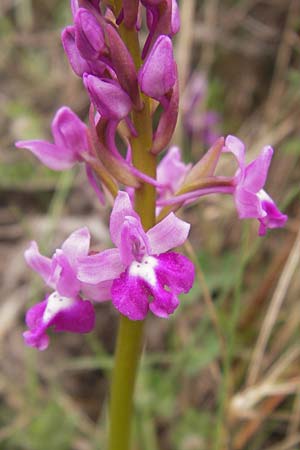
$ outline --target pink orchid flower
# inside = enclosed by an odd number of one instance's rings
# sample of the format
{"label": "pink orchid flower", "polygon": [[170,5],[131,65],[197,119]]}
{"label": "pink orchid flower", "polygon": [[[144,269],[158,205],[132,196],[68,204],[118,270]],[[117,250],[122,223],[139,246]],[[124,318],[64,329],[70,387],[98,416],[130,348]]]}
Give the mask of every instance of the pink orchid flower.
{"label": "pink orchid flower", "polygon": [[110,286],[91,286],[78,280],[78,259],[88,254],[90,242],[90,235],[88,229],[84,227],[72,233],[68,239],[63,243],[61,249],[57,249],[51,259],[40,254],[37,244],[33,241],[25,253],[25,258],[28,265],[42,277],[46,284],[54,291],[41,302],[29,309],[26,316],[26,322],[29,329],[23,335],[27,345],[44,351],[49,345],[49,338],[45,331],[52,326],[55,332],[66,331],[76,333],[88,333],[94,328],[94,309],[91,302],[82,298],[82,296],[93,300],[100,301],[110,298]]}
{"label": "pink orchid flower", "polygon": [[116,248],[107,250],[101,253],[84,257],[79,259],[79,266],[78,277],[82,282],[91,284],[112,283],[111,294],[112,302],[117,309],[131,320],[143,320],[146,316],[149,309],[156,315],[160,317],[168,317],[179,305],[178,294],[189,291],[193,285],[194,277],[194,265],[184,256],[169,250],[184,243],[189,233],[190,225],[179,219],[172,213],[163,220],[146,232],[143,230],[139,216],[133,209],[129,196],[126,192],[119,192],[114,204],[110,220],[110,230],[111,238]]}
{"label": "pink orchid flower", "polygon": [[265,146],[258,157],[249,164],[245,166],[245,147],[242,141],[230,135],[226,138],[224,152],[231,152],[236,158],[239,167],[234,179],[235,188],[233,194],[239,217],[242,219],[249,218],[256,218],[260,221],[259,236],[265,235],[267,228],[274,228],[283,227],[287,220],[287,216],[281,213],[272,199],[263,188],[265,184],[273,153],[273,149],[269,146]]}

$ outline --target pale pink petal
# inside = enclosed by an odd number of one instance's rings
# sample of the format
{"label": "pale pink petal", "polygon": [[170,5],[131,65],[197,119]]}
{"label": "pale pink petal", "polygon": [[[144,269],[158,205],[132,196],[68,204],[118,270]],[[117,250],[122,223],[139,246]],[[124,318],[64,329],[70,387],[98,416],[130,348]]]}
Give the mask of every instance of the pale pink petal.
{"label": "pale pink petal", "polygon": [[245,147],[244,143],[239,139],[236,137],[232,135],[228,135],[226,138],[225,142],[225,146],[223,151],[228,152],[230,152],[236,157],[238,164],[241,169],[244,165]]}
{"label": "pale pink petal", "polygon": [[59,171],[65,170],[71,168],[78,160],[77,155],[71,150],[63,147],[59,147],[54,144],[41,140],[30,140],[26,141],[18,141],[15,143],[15,147],[27,149],[33,153],[42,163],[51,169]]}
{"label": "pale pink petal", "polygon": [[77,259],[88,255],[90,243],[90,235],[89,231],[87,227],[84,227],[77,230],[70,235],[62,245],[63,252],[67,257],[72,267],[75,268],[77,267]]}
{"label": "pale pink petal", "polygon": [[132,206],[130,198],[127,192],[119,191],[114,203],[113,209],[110,218],[110,233],[112,242],[119,248],[120,243],[121,231],[121,227],[124,222],[126,216],[132,216],[138,218],[137,214],[134,210]]}
{"label": "pale pink petal", "polygon": [[78,266],[77,277],[81,282],[96,285],[101,282],[114,279],[119,276],[124,269],[124,265],[121,263],[119,250],[115,248],[113,249],[109,249],[97,254],[91,255],[78,259]]}
{"label": "pale pink petal", "polygon": [[257,218],[262,217],[266,215],[262,208],[261,203],[257,195],[257,194],[248,191],[242,188],[237,188],[234,193],[234,197],[238,214],[240,219],[253,218]]}
{"label": "pale pink petal", "polygon": [[247,190],[255,193],[261,190],[265,184],[267,176],[273,153],[273,149],[269,146],[265,146],[262,151],[258,158],[251,162],[245,169],[244,175],[244,179],[242,183],[244,188]]}
{"label": "pale pink petal", "polygon": [[95,285],[84,283],[82,283],[81,288],[82,295],[88,299],[91,300],[98,302],[103,302],[111,299],[111,289],[113,281],[114,280],[108,280],[99,283]]}
{"label": "pale pink petal", "polygon": [[30,267],[40,275],[47,284],[53,287],[49,282],[50,278],[52,274],[52,263],[51,259],[44,256],[40,254],[37,243],[34,241],[32,241],[29,246],[24,255],[27,263]]}
{"label": "pale pink petal", "polygon": [[166,252],[171,249],[178,246],[182,245],[184,243],[188,236],[190,228],[190,224],[178,218],[172,213],[170,214],[146,233],[150,241],[151,250],[152,254],[158,254]]}
{"label": "pale pink petal", "polygon": [[79,292],[80,288],[80,283],[76,275],[76,273],[70,264],[68,259],[65,254],[61,250],[57,250],[53,259],[58,265],[61,269],[59,276],[56,283],[56,288],[60,295],[63,296],[73,298],[77,296]]}

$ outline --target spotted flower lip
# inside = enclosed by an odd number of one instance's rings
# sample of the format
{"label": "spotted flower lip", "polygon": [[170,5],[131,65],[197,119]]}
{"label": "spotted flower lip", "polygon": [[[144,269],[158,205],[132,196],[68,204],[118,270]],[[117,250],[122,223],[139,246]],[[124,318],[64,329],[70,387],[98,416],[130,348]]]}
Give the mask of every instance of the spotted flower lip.
{"label": "spotted flower lip", "polygon": [[42,163],[51,169],[59,171],[71,168],[75,163],[82,161],[81,154],[88,151],[87,131],[87,127],[71,109],[64,106],[57,111],[52,122],[52,134],[54,139],[54,143],[42,140],[32,140],[18,141],[15,143],[16,147],[27,149],[33,153]]}
{"label": "spotted flower lip", "polygon": [[233,194],[238,214],[241,219],[250,218],[256,218],[260,221],[259,236],[265,235],[267,228],[276,228],[284,226],[288,217],[280,212],[275,203],[263,188],[265,184],[269,168],[273,154],[273,149],[269,146],[265,146],[257,158],[247,165],[245,163],[245,147],[242,141],[234,136],[230,135],[226,138],[223,151],[232,153],[236,158],[238,165],[238,169],[234,178],[234,184],[235,186]]}
{"label": "spotted flower lip", "polygon": [[77,333],[88,333],[93,329],[95,318],[93,304],[88,300],[83,299],[87,297],[91,300],[101,301],[110,298],[111,284],[106,283],[94,286],[81,282],[78,278],[78,259],[88,254],[90,242],[90,235],[88,229],[84,227],[72,233],[62,245],[61,249],[57,249],[51,259],[40,254],[37,244],[33,241],[25,252],[25,258],[28,265],[42,277],[44,282],[54,291],[41,302],[30,308],[26,315],[26,323],[29,328],[23,335],[27,345],[44,351],[49,343],[49,338],[45,331],[51,326],[55,332],[65,331]]}
{"label": "spotted flower lip", "polygon": [[178,294],[189,291],[193,284],[194,278],[194,266],[185,256],[168,251],[184,243],[189,233],[190,225],[178,218],[172,213],[145,233],[139,217],[132,207],[129,196],[126,192],[119,192],[114,204],[110,220],[110,232],[112,241],[117,247],[97,254],[79,258],[78,278],[81,282],[96,284],[112,280],[111,296],[113,305],[124,315],[133,320],[143,320],[150,309],[158,317],[168,317],[179,305]]}

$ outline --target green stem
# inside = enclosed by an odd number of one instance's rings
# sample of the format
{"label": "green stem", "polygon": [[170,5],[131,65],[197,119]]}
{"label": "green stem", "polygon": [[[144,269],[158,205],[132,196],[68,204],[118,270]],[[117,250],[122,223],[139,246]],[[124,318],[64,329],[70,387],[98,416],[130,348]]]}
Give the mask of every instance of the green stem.
{"label": "green stem", "polygon": [[[132,321],[121,315],[116,347],[115,362],[111,386],[110,405],[110,419],[109,450],[129,450],[130,446],[131,424],[132,420],[134,387],[143,343],[143,337],[144,321]],[[132,119],[138,136],[131,141],[133,163],[138,169],[155,178],[156,174],[156,157],[150,153],[152,142],[152,121],[150,113],[149,99],[143,97],[144,106],[142,110],[132,112]],[[135,209],[140,216],[144,229],[147,230],[155,224],[155,187],[144,183],[135,193]],[[137,68],[141,63],[140,50],[136,31],[127,29],[121,25],[119,30],[122,37],[132,55]],[[116,5],[118,11],[120,5]]]}
{"label": "green stem", "polygon": [[142,346],[143,327],[144,321],[132,321],[121,315],[115,355],[115,365],[113,375],[111,391],[110,418],[109,450],[126,450],[130,448],[130,437],[134,387]]}

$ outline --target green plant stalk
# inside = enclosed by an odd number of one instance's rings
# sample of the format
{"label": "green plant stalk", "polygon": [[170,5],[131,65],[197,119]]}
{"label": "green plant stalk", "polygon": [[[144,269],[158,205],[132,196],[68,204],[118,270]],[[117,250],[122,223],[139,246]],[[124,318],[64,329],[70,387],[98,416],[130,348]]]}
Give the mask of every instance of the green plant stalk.
{"label": "green plant stalk", "polygon": [[[110,425],[108,450],[130,450],[131,427],[133,408],[133,399],[135,382],[142,350],[143,340],[144,321],[132,321],[124,316],[120,316],[120,320],[115,355],[115,362],[112,379],[110,397]],[[142,110],[133,112],[132,117],[138,136],[131,141],[133,163],[138,169],[155,178],[156,174],[156,157],[150,153],[152,142],[152,126],[149,103],[149,99],[143,97],[144,106]],[[142,184],[135,194],[135,209],[140,216],[145,231],[155,224],[155,188],[148,184]],[[140,50],[137,33],[121,25],[120,33],[134,59],[137,69],[141,63]]]}

